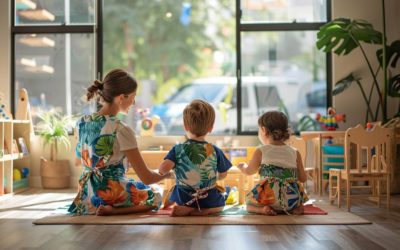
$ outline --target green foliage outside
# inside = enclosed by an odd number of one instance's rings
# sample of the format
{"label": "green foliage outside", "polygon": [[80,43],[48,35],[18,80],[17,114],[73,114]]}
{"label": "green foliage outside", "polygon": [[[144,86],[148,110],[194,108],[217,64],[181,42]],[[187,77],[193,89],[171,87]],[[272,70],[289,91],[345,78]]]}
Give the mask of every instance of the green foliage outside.
{"label": "green foliage outside", "polygon": [[[138,80],[151,80],[156,82],[156,92],[153,98],[153,103],[160,103],[176,89],[193,79],[213,75],[233,75],[234,69],[231,60],[226,60],[217,72],[213,68],[213,51],[220,50],[231,55],[235,53],[234,27],[235,23],[233,1],[229,0],[217,1],[190,1],[191,7],[190,22],[186,26],[179,21],[182,11],[182,5],[187,2],[176,0],[165,1],[125,0],[106,0],[104,4],[103,16],[104,38],[103,50],[104,72],[117,67],[123,68],[133,73]],[[206,25],[215,26],[215,32],[210,34]]]}

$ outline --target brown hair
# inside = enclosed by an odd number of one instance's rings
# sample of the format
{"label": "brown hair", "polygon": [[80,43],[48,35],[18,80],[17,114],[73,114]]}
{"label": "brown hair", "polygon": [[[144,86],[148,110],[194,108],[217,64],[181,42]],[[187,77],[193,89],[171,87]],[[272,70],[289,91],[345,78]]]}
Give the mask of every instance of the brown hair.
{"label": "brown hair", "polygon": [[123,94],[128,95],[136,91],[137,87],[137,82],[135,78],[125,71],[121,69],[113,69],[104,77],[103,81],[95,80],[91,86],[87,88],[87,92],[86,96],[88,101],[95,97],[100,98],[104,101],[108,103],[112,103],[115,97]]}
{"label": "brown hair", "polygon": [[197,136],[203,136],[207,134],[214,124],[215,118],[215,112],[213,108],[210,104],[205,101],[198,99],[194,99],[190,104],[186,106],[183,112],[183,118],[184,124],[188,129],[192,133]]}
{"label": "brown hair", "polygon": [[290,138],[290,134],[288,124],[288,120],[287,116],[283,113],[279,111],[271,111],[264,113],[258,120],[258,124],[260,127],[264,127],[269,135],[271,136],[273,140],[278,141],[285,141]]}

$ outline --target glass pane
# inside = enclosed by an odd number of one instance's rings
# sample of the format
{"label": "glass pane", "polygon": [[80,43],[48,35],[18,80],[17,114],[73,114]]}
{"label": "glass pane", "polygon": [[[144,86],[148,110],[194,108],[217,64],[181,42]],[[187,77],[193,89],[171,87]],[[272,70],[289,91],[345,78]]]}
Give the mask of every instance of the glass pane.
{"label": "glass pane", "polygon": [[248,103],[246,107],[242,105],[242,131],[257,131],[257,118],[263,113],[270,110],[280,110],[286,113],[290,121],[291,126],[295,131],[298,121],[305,115],[326,112],[326,102],[327,98],[326,93],[326,55],[315,48],[316,35],[316,31],[292,31],[288,32],[250,32],[242,33],[241,37],[242,49],[242,87],[247,88],[248,96],[243,96]]}
{"label": "glass pane", "polygon": [[16,95],[18,95],[18,89],[23,88],[27,89],[33,118],[39,110],[48,110],[55,109],[63,114],[75,114],[90,113],[94,111],[94,106],[88,104],[81,98],[85,93],[85,88],[90,85],[95,75],[94,34],[30,34],[28,35],[16,35],[15,40],[15,85]]}
{"label": "glass pane", "polygon": [[77,0],[16,0],[15,5],[15,26],[24,25],[46,25],[53,24],[51,25],[72,24],[94,24],[95,8],[95,0],[89,0],[85,1]]}
{"label": "glass pane", "polygon": [[327,20],[326,14],[327,4],[327,0],[241,0],[242,7],[242,23],[249,22],[323,22]]}
{"label": "glass pane", "polygon": [[[215,107],[217,120],[214,127],[214,133],[232,132],[236,127],[236,120],[231,122],[231,118],[236,119],[236,108],[232,107],[231,102],[233,89],[236,85],[235,70],[236,59],[235,48],[235,0],[211,1],[150,1],[144,0],[128,1],[106,0],[104,4],[104,41],[104,73],[113,68],[124,68],[133,73],[139,81],[139,91],[135,107],[124,121],[129,125],[138,129],[136,134],[140,134],[140,120],[145,117],[157,115],[161,119],[156,128],[156,134],[183,134],[182,111],[189,102],[196,98],[207,100]],[[235,117],[231,117],[230,113],[235,113]]]}

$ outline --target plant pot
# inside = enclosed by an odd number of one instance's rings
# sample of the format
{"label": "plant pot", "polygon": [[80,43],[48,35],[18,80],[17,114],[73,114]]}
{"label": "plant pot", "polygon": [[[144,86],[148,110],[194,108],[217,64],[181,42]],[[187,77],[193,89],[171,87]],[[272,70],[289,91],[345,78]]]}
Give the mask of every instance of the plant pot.
{"label": "plant pot", "polygon": [[70,165],[68,160],[49,161],[43,158],[41,160],[41,168],[40,170],[42,187],[46,189],[58,189],[69,188],[70,184]]}

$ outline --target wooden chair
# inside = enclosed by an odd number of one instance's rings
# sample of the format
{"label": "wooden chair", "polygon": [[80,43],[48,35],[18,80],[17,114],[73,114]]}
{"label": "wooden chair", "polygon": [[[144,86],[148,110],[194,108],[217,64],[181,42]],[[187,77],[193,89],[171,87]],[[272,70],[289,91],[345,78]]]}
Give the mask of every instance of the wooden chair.
{"label": "wooden chair", "polygon": [[[307,146],[306,141],[302,138],[294,136],[291,136],[287,142],[287,144],[297,149],[299,152],[302,158],[304,168],[307,176],[307,179],[311,179],[313,182],[313,191],[317,193],[317,183],[318,171],[316,167],[314,166],[308,166],[307,163]],[[314,156],[315,158],[318,154],[314,152]],[[306,188],[308,188],[307,181],[305,183]]]}
{"label": "wooden chair", "polygon": [[[383,128],[379,126],[375,126],[371,131],[366,131],[360,124],[357,127],[348,129],[345,134],[345,158],[344,169],[329,169],[329,199],[332,204],[336,198],[339,208],[341,205],[341,194],[342,184],[345,183],[347,209],[350,211],[351,189],[359,188],[361,186],[351,186],[351,182],[360,181],[368,181],[369,185],[376,183],[377,189],[376,193],[377,197],[378,206],[380,206],[381,200],[381,182],[386,182],[387,207],[389,210],[390,204],[390,179],[391,167],[390,156],[391,150],[390,143],[391,129]],[[366,165],[362,161],[362,153],[366,153]],[[333,182],[335,176],[337,181]]]}

